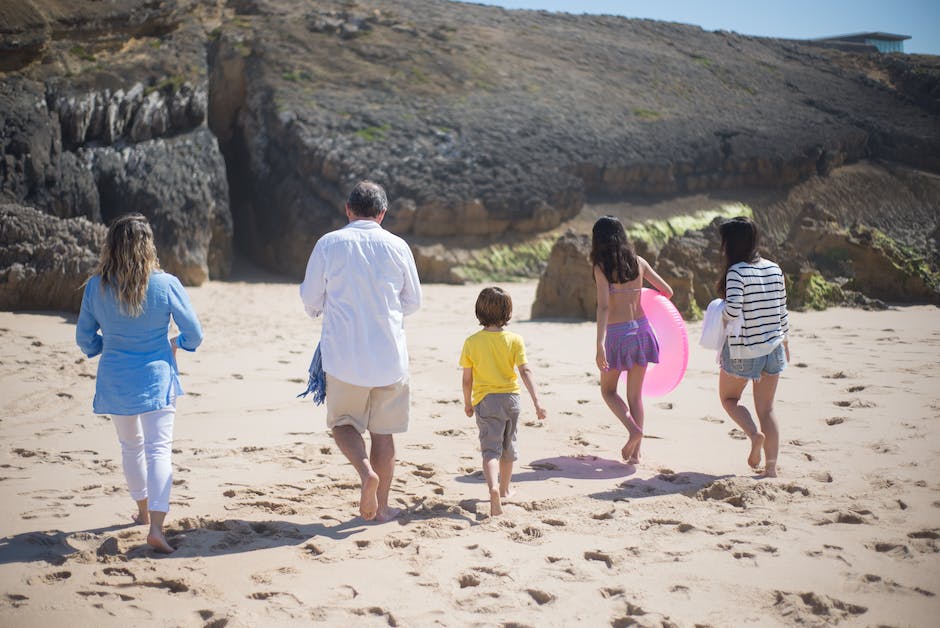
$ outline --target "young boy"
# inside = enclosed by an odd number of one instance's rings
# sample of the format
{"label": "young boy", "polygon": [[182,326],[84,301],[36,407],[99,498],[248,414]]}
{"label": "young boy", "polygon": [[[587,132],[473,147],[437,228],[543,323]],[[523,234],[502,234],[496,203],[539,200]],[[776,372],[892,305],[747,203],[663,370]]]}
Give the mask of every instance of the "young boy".
{"label": "young boy", "polygon": [[502,515],[501,498],[509,496],[513,462],[517,459],[516,438],[520,410],[519,387],[516,369],[531,397],[539,420],[546,419],[546,411],[541,407],[526,357],[523,339],[517,334],[503,330],[512,315],[512,302],[510,296],[497,286],[482,290],[475,304],[476,316],[483,329],[465,340],[460,359],[463,375],[464,410],[468,418],[476,414],[483,464],[483,470],[489,491],[491,516]]}

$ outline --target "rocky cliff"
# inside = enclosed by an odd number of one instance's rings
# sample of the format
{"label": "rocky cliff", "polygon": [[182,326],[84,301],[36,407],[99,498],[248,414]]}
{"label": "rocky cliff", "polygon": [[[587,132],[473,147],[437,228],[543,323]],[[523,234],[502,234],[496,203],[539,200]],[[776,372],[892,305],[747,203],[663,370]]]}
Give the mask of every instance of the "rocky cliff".
{"label": "rocky cliff", "polygon": [[[105,222],[122,211],[143,211],[155,224],[162,263],[190,284],[227,274],[235,248],[267,268],[298,278],[315,239],[344,222],[341,203],[352,182],[364,176],[385,183],[393,203],[387,225],[413,242],[426,280],[459,281],[468,274],[453,269],[473,248],[551,232],[576,217],[587,200],[611,202],[692,195],[758,196],[769,211],[763,221],[778,240],[786,236],[802,205],[786,197],[796,186],[839,176],[845,166],[871,160],[894,168],[890,186],[904,187],[906,172],[940,173],[940,58],[855,54],[662,22],[502,9],[440,0],[170,0],[142,3],[131,0],[27,0],[0,5],[0,147],[0,196],[56,216]],[[898,205],[893,226],[909,231],[920,251],[937,251],[926,236],[937,228],[937,204],[915,208]],[[858,197],[837,213],[881,216],[881,201]]]}

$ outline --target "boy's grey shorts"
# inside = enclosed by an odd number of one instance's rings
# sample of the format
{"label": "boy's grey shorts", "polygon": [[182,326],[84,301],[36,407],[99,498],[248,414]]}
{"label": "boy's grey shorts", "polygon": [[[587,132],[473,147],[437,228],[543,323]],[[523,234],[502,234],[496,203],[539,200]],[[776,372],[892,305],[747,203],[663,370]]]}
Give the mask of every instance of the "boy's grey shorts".
{"label": "boy's grey shorts", "polygon": [[480,446],[483,460],[495,459],[518,460],[517,437],[518,418],[520,413],[520,396],[516,393],[489,393],[475,407],[476,420],[479,430]]}

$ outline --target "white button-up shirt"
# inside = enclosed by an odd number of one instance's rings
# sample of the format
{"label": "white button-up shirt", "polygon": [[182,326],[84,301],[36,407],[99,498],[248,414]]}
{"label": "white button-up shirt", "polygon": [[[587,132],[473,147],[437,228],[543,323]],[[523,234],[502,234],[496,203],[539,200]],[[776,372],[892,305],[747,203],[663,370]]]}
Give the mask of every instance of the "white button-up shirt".
{"label": "white button-up shirt", "polygon": [[401,380],[408,373],[408,355],[404,330],[404,317],[418,310],[421,304],[421,289],[413,255],[407,243],[372,220],[355,220],[341,229],[326,234],[317,241],[308,262],[300,293],[306,311],[312,318],[324,314],[320,346],[324,371],[335,378],[354,385],[369,387],[386,386]]}

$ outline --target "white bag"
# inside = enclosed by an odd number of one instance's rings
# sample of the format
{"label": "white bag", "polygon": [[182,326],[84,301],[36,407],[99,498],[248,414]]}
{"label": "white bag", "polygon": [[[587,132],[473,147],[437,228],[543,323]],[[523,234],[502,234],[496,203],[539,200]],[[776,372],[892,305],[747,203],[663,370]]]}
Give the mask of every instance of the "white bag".
{"label": "white bag", "polygon": [[726,336],[722,317],[725,305],[724,299],[716,298],[709,303],[705,312],[701,337],[698,343],[704,348],[717,351],[722,349]]}

